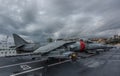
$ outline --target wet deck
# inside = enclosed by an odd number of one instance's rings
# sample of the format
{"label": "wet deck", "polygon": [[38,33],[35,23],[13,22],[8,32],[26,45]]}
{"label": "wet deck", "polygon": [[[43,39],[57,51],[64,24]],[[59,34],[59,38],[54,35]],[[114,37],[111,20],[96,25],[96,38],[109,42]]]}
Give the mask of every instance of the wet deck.
{"label": "wet deck", "polygon": [[[48,68],[47,70],[45,69],[35,70],[37,69],[42,67],[39,60],[37,61],[32,61],[34,62],[36,63],[31,63],[31,61],[26,64],[31,67],[29,70],[36,69],[34,70],[36,71],[27,72],[27,74],[23,74],[17,75],[17,74],[14,76],[68,76],[66,75],[71,76],[120,76],[120,48],[114,48],[109,51],[100,53],[99,55],[92,56],[88,58],[80,58],[77,62],[73,62],[69,61],[64,63],[49,67]],[[14,70],[17,71],[22,72],[23,70],[21,67],[20,69],[21,65],[22,64],[18,62],[20,65],[15,65],[12,69],[10,65],[7,70],[5,66],[5,69],[1,68],[0,69],[0,76],[7,76],[11,75]],[[14,64],[15,63],[11,64],[14,65]],[[0,65],[1,67],[3,66],[1,65]],[[25,61],[20,61],[23,62]],[[45,72],[43,73],[40,72]]]}
{"label": "wet deck", "polygon": [[46,76],[68,76],[66,75],[71,76],[120,76],[120,49],[110,49],[112,50],[99,54],[101,55],[94,56],[90,58],[83,59],[79,59],[77,63],[72,63],[70,62],[59,65],[49,68],[47,72],[46,71]]}

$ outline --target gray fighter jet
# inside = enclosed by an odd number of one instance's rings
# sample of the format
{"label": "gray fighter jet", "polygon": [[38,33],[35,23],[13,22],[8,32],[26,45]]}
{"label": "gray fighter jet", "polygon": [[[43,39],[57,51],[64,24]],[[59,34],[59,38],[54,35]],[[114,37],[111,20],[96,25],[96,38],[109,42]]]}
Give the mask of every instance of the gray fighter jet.
{"label": "gray fighter jet", "polygon": [[[37,53],[35,52],[39,53],[38,52],[46,53],[47,52],[51,53],[51,51],[56,50],[57,47],[61,47],[62,46],[66,48],[63,50],[68,50],[69,48],[69,51],[73,51],[80,52],[85,51],[86,52],[90,51],[94,52],[92,51],[97,52],[98,52],[99,48],[101,51],[101,49],[106,51],[107,50],[111,49],[113,47],[99,43],[91,42],[93,41],[84,40],[83,42],[83,39],[81,43],[81,41],[61,41],[53,42],[47,45],[42,47],[38,47],[38,45],[32,44],[27,42],[19,36],[17,34],[13,34],[14,40],[16,47],[17,51],[23,52],[21,51],[28,52],[29,51]],[[60,48],[59,51],[60,53]]]}

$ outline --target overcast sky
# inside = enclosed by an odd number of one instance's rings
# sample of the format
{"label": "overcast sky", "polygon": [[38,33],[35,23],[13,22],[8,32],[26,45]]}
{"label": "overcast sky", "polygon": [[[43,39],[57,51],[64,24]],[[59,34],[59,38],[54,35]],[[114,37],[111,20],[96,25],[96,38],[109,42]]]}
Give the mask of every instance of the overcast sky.
{"label": "overcast sky", "polygon": [[0,0],[0,36],[1,38],[5,38],[5,34],[6,35],[12,36],[12,33],[16,33],[22,36],[22,37],[37,41],[41,41],[41,39],[45,39],[49,37],[57,38],[68,37],[87,37],[85,38],[92,37],[110,37],[115,34],[120,34],[120,0]]}

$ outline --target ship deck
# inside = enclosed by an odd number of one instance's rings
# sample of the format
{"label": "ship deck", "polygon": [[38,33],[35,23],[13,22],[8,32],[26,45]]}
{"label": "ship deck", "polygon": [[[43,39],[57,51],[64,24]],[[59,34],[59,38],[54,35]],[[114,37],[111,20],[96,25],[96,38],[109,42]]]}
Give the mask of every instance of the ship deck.
{"label": "ship deck", "polygon": [[66,75],[71,76],[120,76],[120,50],[119,48],[117,49],[112,49],[109,51],[102,53],[99,55],[94,56],[90,58],[83,59],[79,59],[76,63],[72,63],[70,62],[55,66],[51,68],[50,67],[46,73],[46,76],[68,76]]}
{"label": "ship deck", "polygon": [[[98,55],[93,56],[85,58],[81,58],[76,62],[66,61],[59,64],[48,65],[50,66],[46,68],[48,69],[44,69],[40,60],[35,61],[27,60],[26,62],[26,60],[18,62],[16,62],[13,60],[17,58],[13,58],[15,57],[9,59],[9,58],[1,59],[0,60],[4,60],[6,59],[6,63],[7,61],[7,59],[12,62],[13,61],[12,65],[11,63],[7,63],[5,65],[5,63],[1,64],[0,67],[0,76],[10,76],[8,75],[15,76],[67,76],[65,75],[74,76],[120,76],[120,71],[119,73],[120,67],[119,69],[120,63],[120,48],[112,48],[114,49],[110,49],[110,51],[102,52]],[[27,64],[27,70],[23,70],[25,69],[20,67],[24,66],[26,67],[26,66]],[[2,61],[0,62],[2,63]]]}

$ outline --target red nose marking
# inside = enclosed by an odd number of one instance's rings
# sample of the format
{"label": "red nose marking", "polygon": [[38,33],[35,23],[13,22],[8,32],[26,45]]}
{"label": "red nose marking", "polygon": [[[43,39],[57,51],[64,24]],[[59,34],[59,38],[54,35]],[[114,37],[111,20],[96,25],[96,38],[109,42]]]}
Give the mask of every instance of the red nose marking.
{"label": "red nose marking", "polygon": [[80,42],[80,52],[83,52],[85,49],[85,42],[81,41]]}

